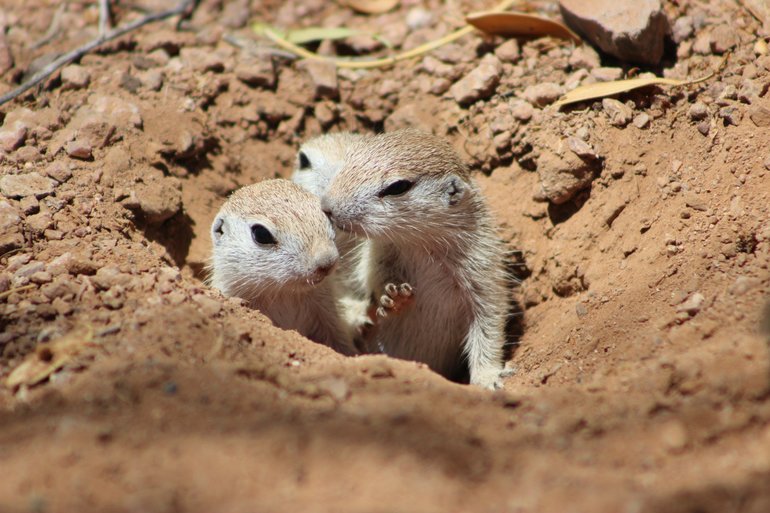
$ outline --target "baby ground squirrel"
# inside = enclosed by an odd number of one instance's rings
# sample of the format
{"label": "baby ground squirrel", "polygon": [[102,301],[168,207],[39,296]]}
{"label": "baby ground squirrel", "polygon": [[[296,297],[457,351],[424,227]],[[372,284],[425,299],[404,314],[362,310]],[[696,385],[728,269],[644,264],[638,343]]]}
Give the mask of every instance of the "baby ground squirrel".
{"label": "baby ground squirrel", "polygon": [[456,378],[467,361],[471,383],[488,388],[499,388],[504,374],[502,352],[508,305],[503,250],[487,208],[465,165],[446,141],[418,130],[407,129],[373,136],[336,135],[320,144],[307,143],[301,150],[297,168],[312,167],[314,157],[325,162],[311,189],[321,196],[322,207],[335,226],[347,234],[366,239],[366,243],[355,246],[358,261],[349,267],[349,282],[354,293],[372,297],[384,290],[392,297],[399,296],[392,284],[405,282],[414,286],[413,303],[398,314],[381,319],[366,350],[381,351],[391,356],[423,362],[446,377]]}
{"label": "baby ground squirrel", "polygon": [[221,208],[211,227],[213,250],[210,284],[228,296],[235,296],[245,299],[251,307],[258,309],[280,327],[295,330],[312,340],[327,345],[344,354],[354,354],[358,352],[353,345],[353,331],[342,319],[333,280],[324,280],[337,264],[339,256],[334,240],[335,234],[333,227],[320,208],[319,198],[289,181],[277,179],[264,181],[242,188],[233,193]]}

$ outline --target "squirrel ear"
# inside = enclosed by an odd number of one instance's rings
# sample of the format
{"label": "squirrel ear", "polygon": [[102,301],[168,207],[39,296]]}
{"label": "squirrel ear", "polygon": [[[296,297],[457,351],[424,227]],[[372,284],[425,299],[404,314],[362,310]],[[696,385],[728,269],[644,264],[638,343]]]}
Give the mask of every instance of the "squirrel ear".
{"label": "squirrel ear", "polygon": [[220,243],[221,239],[224,234],[223,230],[224,220],[223,218],[218,216],[214,221],[211,228],[211,234],[212,242],[216,245]]}
{"label": "squirrel ear", "polygon": [[450,175],[445,192],[448,205],[452,206],[457,204],[464,198],[466,191],[466,184],[456,175]]}

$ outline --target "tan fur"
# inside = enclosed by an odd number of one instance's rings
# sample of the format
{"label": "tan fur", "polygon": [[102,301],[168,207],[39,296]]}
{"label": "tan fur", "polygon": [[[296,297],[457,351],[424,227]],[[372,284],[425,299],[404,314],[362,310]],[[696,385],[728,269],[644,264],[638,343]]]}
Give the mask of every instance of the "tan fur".
{"label": "tan fur", "polygon": [[[380,350],[392,356],[425,362],[446,377],[455,377],[465,360],[469,368],[471,382],[489,388],[500,387],[503,370],[502,350],[507,309],[507,296],[502,244],[498,240],[490,214],[465,165],[447,142],[427,133],[409,129],[353,140],[346,149],[343,163],[322,195],[322,206],[338,228],[369,240],[361,249],[361,265],[357,267],[356,277],[370,294],[379,294],[388,283],[406,282],[414,286],[414,302],[397,315],[385,318],[377,329],[371,350]],[[404,179],[414,184],[407,192],[395,195],[384,194],[388,187]]]}
{"label": "tan fur", "polygon": [[[288,329],[295,329],[312,340],[328,345],[346,354],[357,353],[352,344],[352,332],[342,323],[332,280],[325,279],[327,274],[337,263],[339,257],[334,241],[334,230],[322,211],[318,197],[285,180],[267,180],[241,189],[233,193],[218,213],[212,226],[211,284],[226,295],[241,297],[270,318],[277,326]],[[275,242],[259,243],[251,233],[256,224],[269,231]]]}

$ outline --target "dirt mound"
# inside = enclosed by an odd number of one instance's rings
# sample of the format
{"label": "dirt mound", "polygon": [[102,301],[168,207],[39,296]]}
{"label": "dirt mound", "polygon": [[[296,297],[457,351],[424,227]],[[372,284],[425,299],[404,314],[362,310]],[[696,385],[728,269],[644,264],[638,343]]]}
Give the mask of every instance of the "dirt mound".
{"label": "dirt mound", "polygon": [[[735,3],[677,2],[664,6],[676,29],[659,72],[678,78],[706,76],[730,53],[725,67],[706,83],[677,90],[648,89],[559,110],[547,106],[560,90],[629,72],[593,50],[548,38],[510,42],[473,34],[412,61],[370,71],[330,70],[227,41],[243,41],[253,17],[281,25],[342,25],[379,32],[394,48],[411,48],[450,32],[473,6],[407,2],[392,13],[366,17],[333,3],[288,1],[272,3],[203,1],[181,32],[170,21],[132,33],[58,73],[39,88],[2,107],[0,201],[0,401],[0,508],[4,511],[572,511],[611,512],[770,511],[770,363],[767,350],[770,319],[770,121],[770,58],[760,22]],[[523,281],[511,295],[524,309],[514,320],[521,334],[510,361],[519,371],[495,394],[448,382],[419,364],[375,356],[348,358],[271,325],[261,314],[204,286],[211,220],[226,195],[243,184],[289,174],[299,142],[328,130],[374,131],[415,125],[447,138],[471,165],[510,249],[510,269]],[[7,89],[33,67],[96,35],[95,3],[39,4],[6,8],[0,49],[14,58],[1,80]],[[319,52],[384,53],[379,40],[360,36],[319,46]],[[116,22],[134,17],[141,4],[114,6]],[[472,73],[487,80],[478,92],[458,82]]]}

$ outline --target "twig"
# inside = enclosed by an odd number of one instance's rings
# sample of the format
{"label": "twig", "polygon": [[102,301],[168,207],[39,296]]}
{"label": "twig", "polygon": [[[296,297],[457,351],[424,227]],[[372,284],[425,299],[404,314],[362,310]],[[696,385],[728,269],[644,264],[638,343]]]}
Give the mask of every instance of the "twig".
{"label": "twig", "polygon": [[[467,25],[445,36],[412,49],[393,56],[374,60],[353,60],[328,58],[307,50],[289,41],[268,26],[264,30],[264,35],[284,50],[294,53],[305,59],[331,62],[340,68],[361,69],[381,67],[391,65],[401,61],[410,59],[431,51],[441,46],[454,41],[473,31],[474,27]],[[516,0],[503,0],[492,10],[501,11],[506,9],[516,2]]]}
{"label": "twig", "polygon": [[98,29],[99,37],[104,37],[107,31],[110,27],[110,0],[99,0],[99,25]]}
{"label": "twig", "polygon": [[30,49],[34,50],[43,46],[53,40],[59,31],[61,20],[67,6],[66,2],[61,4],[54,14],[50,25],[43,37],[31,45]]}
{"label": "twig", "polygon": [[31,284],[30,285],[20,286],[22,287],[13,288],[2,293],[0,293],[0,299],[3,299],[9,296],[14,293],[20,292],[28,290],[35,288],[35,285]]}
{"label": "twig", "polygon": [[0,105],[7,103],[43,81],[56,71],[65,65],[79,58],[104,43],[115,39],[144,25],[179,15],[189,16],[191,10],[196,4],[196,0],[183,0],[175,7],[165,11],[151,14],[113,29],[80,47],[63,54],[51,63],[36,73],[24,84],[0,97]]}

